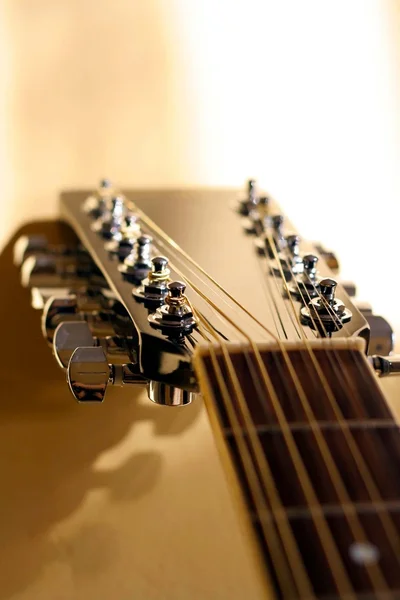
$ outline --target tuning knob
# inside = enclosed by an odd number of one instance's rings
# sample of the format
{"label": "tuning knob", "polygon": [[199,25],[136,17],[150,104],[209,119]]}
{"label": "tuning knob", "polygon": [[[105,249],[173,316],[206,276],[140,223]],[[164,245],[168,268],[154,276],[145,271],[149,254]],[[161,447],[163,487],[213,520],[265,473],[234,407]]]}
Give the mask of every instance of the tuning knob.
{"label": "tuning knob", "polygon": [[102,179],[96,192],[88,197],[83,204],[83,211],[93,218],[97,219],[106,213],[109,209],[113,191],[113,187],[111,181],[107,179]]}
{"label": "tuning knob", "polygon": [[103,402],[108,385],[144,385],[148,382],[138,373],[136,365],[130,364],[119,365],[109,364],[102,347],[92,347],[79,347],[75,349],[69,361],[67,371],[67,380],[71,391],[75,399],[79,402]]}
{"label": "tuning knob", "polygon": [[22,265],[20,274],[22,287],[68,287],[72,288],[81,287],[86,282],[91,282],[95,285],[104,287],[107,285],[101,272],[89,257],[76,258],[67,256],[55,256],[47,254],[30,255]]}
{"label": "tuning knob", "polygon": [[163,256],[157,256],[152,259],[152,268],[148,275],[148,277],[144,279],[141,285],[133,289],[133,295],[137,298],[144,301],[145,307],[150,309],[154,309],[163,304],[168,291],[168,284],[170,280],[170,271],[168,267],[168,259]]}
{"label": "tuning knob", "polygon": [[258,203],[257,190],[256,185],[256,181],[253,179],[249,179],[247,185],[247,198],[239,202],[238,210],[242,215],[247,216],[255,209]]}
{"label": "tuning knob", "polygon": [[344,324],[350,321],[352,317],[351,311],[346,308],[343,302],[335,297],[335,293],[337,282],[330,278],[325,278],[320,281],[320,294],[309,302],[307,306],[303,307],[300,312],[302,323],[319,332],[322,337],[331,336],[332,332],[340,330]]}
{"label": "tuning knob", "polygon": [[165,299],[165,304],[153,313],[149,315],[148,319],[151,325],[161,330],[163,334],[173,339],[182,340],[184,336],[189,335],[197,325],[197,322],[193,315],[191,307],[185,295],[185,291],[186,287],[184,283],[179,281],[175,281],[168,284],[168,293]]}
{"label": "tuning knob", "polygon": [[165,406],[184,406],[191,403],[198,395],[194,392],[182,389],[160,382],[150,381],[148,385],[148,396],[151,401],[157,404]]}
{"label": "tuning knob", "polygon": [[129,342],[132,342],[132,338],[124,336],[108,336],[104,338],[100,338],[93,335],[87,322],[83,321],[60,322],[54,333],[53,344],[53,351],[58,363],[62,368],[66,368],[73,353],[77,347],[101,346],[103,349],[109,362],[120,364],[128,363],[133,361],[135,357],[134,352],[129,350]]}
{"label": "tuning knob", "polygon": [[71,295],[64,297],[51,297],[47,302],[43,311],[41,324],[43,337],[47,340],[49,344],[52,344],[55,330],[60,323],[67,321],[87,321],[93,333],[102,337],[116,334],[115,325],[113,321],[115,317],[114,312],[105,310],[89,312],[80,311],[76,295]]}
{"label": "tuning knob", "polygon": [[105,214],[92,224],[93,231],[100,234],[105,239],[117,239],[120,235],[120,231],[123,225],[123,219],[125,211],[125,205],[124,207],[125,198],[122,196],[114,196],[111,201],[111,208],[109,213]]}
{"label": "tuning knob", "polygon": [[119,265],[119,269],[125,279],[130,282],[139,285],[143,279],[147,276],[152,266],[150,258],[152,238],[147,235],[142,235],[137,239],[131,252],[124,260],[123,264]]}
{"label": "tuning knob", "polygon": [[138,216],[134,214],[129,214],[124,217],[122,226],[119,231],[117,230],[114,235],[112,240],[105,244],[105,249],[110,252],[110,254],[117,256],[120,262],[123,262],[127,256],[131,253],[134,245],[140,234],[140,225],[138,221]]}
{"label": "tuning knob", "polygon": [[302,260],[303,266],[303,272],[296,276],[289,287],[290,294],[297,300],[306,303],[319,294],[319,283],[320,279],[317,275],[317,269],[318,257],[310,254],[304,256]]}

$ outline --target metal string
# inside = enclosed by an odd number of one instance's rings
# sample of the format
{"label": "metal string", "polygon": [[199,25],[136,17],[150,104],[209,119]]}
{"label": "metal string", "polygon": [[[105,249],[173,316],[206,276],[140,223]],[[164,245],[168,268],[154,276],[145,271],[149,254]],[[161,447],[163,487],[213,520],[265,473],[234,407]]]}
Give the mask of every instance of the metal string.
{"label": "metal string", "polygon": [[[295,384],[296,384],[295,377],[293,377],[293,375],[296,375],[294,371],[295,370],[292,370],[292,377]],[[232,367],[230,369],[231,375],[232,377],[236,377],[236,376],[233,370],[233,375],[231,369],[233,369],[233,364]],[[297,453],[297,448],[294,443],[294,440],[292,440],[292,442]],[[293,309],[293,302],[290,296],[289,296]],[[297,464],[301,464],[302,461],[301,461],[300,456],[299,456],[295,458],[299,458],[301,462],[299,463]],[[278,262],[279,266],[280,265],[279,258],[277,258]],[[239,386],[239,390],[241,394],[241,392],[240,385]],[[293,365],[290,365],[292,368],[293,369]],[[325,522],[325,524],[327,528],[327,524]],[[237,380],[235,383],[238,384]],[[282,268],[280,266],[281,270],[282,272]],[[243,403],[244,401],[244,396],[243,398]],[[273,245],[270,246],[273,248]],[[306,401],[307,402],[306,398],[304,398]],[[328,531],[330,534],[329,530],[328,528]],[[329,541],[329,537],[328,535],[328,539]],[[300,322],[299,325],[301,326]],[[264,367],[263,363],[262,366]],[[276,400],[278,400],[277,397]],[[312,408],[310,407],[309,407],[310,409]],[[335,550],[337,549],[335,548],[334,548]],[[304,390],[303,393],[304,395]],[[293,461],[293,456],[292,459]],[[309,483],[311,483],[310,481]],[[290,295],[290,292],[289,293]],[[288,366],[289,368],[289,365]],[[291,433],[290,434],[291,436]],[[293,448],[292,449],[293,451]],[[333,543],[333,540],[332,541]]]}
{"label": "metal string", "polygon": [[[328,395],[330,403],[345,439],[373,504],[379,503],[384,506],[384,502],[370,470],[362,455],[352,432],[335,398],[332,390],[329,390],[333,393]],[[389,511],[377,511],[378,514],[398,562],[400,563],[400,537]],[[337,379],[343,390],[345,389],[341,375],[344,375],[348,386],[354,393],[362,403],[362,399],[359,392],[345,369],[338,370],[341,360],[333,347],[333,354],[338,364],[334,362],[331,352],[326,352],[329,361],[335,372],[339,375]],[[323,383],[325,377],[318,364],[320,379]],[[304,302],[304,299],[300,287],[296,279],[294,278],[299,292]],[[359,371],[361,371],[359,364],[352,354],[352,358],[356,364]],[[311,297],[306,287],[305,289],[310,301]],[[295,276],[291,270],[292,277]]]}
{"label": "metal string", "polygon": [[[291,376],[317,442],[321,455],[322,456],[341,504],[347,504],[350,508],[350,514],[346,512],[348,518],[349,526],[355,539],[359,541],[366,541],[367,537],[360,521],[356,510],[349,497],[346,487],[327,444],[324,436],[317,422],[313,411],[290,360],[287,363],[288,368],[291,372]],[[335,397],[324,375],[312,349],[304,335],[304,342],[314,365],[315,370],[318,374],[325,391],[334,411],[336,417],[340,422],[342,430],[344,430],[342,422],[343,418]],[[388,585],[379,565],[367,565],[367,571],[374,586],[379,589],[388,589]],[[297,315],[282,267],[276,251],[276,245],[271,235],[267,234],[276,259],[280,267],[283,282],[295,313]],[[284,354],[288,355],[285,349]],[[350,437],[354,440],[350,433]],[[341,418],[337,415],[340,414]]]}
{"label": "metal string", "polygon": [[[225,380],[222,373],[215,351],[209,337],[205,336],[209,343],[209,351],[225,407],[235,440],[238,445],[239,453],[257,510],[265,541],[270,551],[271,559],[275,566],[277,579],[286,598],[293,599],[296,587],[302,598],[315,598],[308,576],[306,572],[285,511],[282,505],[268,462],[264,459],[263,472],[263,478],[258,475],[250,451],[245,442],[247,431],[240,424]],[[226,351],[225,342],[221,342],[209,325],[203,322],[204,326],[216,340],[222,351],[222,356],[225,361],[230,377],[232,376],[230,356]],[[281,519],[273,519],[264,498],[263,489],[269,501],[273,514],[280,513]],[[254,445],[254,433],[249,428],[250,440]],[[285,549],[287,563],[286,564],[280,545]],[[214,393],[210,388],[209,392],[213,397],[214,404],[217,405]],[[242,412],[242,418],[246,420],[250,416]],[[275,526],[279,532],[281,538],[277,537]],[[263,486],[259,485],[264,477]],[[202,317],[198,315],[201,323]]]}

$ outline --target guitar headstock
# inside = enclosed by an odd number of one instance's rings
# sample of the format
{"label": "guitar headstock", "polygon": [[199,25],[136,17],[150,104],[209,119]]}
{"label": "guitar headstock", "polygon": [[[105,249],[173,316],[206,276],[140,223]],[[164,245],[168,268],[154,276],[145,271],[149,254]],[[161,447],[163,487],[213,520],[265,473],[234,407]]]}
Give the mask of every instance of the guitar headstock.
{"label": "guitar headstock", "polygon": [[360,311],[353,302],[354,286],[337,282],[334,271],[338,266],[334,255],[317,244],[302,240],[272,198],[258,193],[254,180],[249,183],[247,193],[238,197],[238,190],[145,190],[122,193],[104,179],[95,193],[81,192],[63,192],[60,202],[61,217],[76,234],[76,243],[50,246],[42,235],[20,238],[15,245],[14,262],[21,267],[21,284],[32,289],[32,306],[42,310],[42,331],[60,366],[66,370],[70,388],[77,401],[103,401],[107,385],[147,385],[150,399],[160,404],[181,405],[190,402],[199,391],[197,378],[192,361],[194,348],[219,338],[232,341],[248,336],[260,343],[266,339],[311,340],[320,337],[363,337],[370,350],[388,354],[392,349],[392,330],[379,320],[379,335],[370,335],[369,317],[379,319],[366,311]]}

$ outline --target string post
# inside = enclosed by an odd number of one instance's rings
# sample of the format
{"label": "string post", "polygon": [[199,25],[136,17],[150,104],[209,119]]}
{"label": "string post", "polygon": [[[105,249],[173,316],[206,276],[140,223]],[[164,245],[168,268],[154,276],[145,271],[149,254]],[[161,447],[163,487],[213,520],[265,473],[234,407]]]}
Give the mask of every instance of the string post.
{"label": "string post", "polygon": [[164,303],[166,297],[168,292],[168,283],[170,280],[170,271],[168,267],[168,259],[164,256],[156,256],[151,260],[152,266],[151,270],[146,278],[142,281],[141,285],[133,289],[132,293],[137,298],[143,300],[146,308],[153,310]]}
{"label": "string post", "polygon": [[119,267],[119,270],[122,274],[125,280],[140,286],[141,281],[147,276],[152,267],[152,264],[150,258],[152,243],[152,238],[148,235],[141,235],[136,241],[131,251]]}
{"label": "string post", "polygon": [[309,302],[305,307],[301,308],[300,314],[302,323],[319,332],[324,337],[333,332],[342,329],[343,325],[351,320],[352,314],[350,310],[346,308],[343,302],[335,297],[337,283],[334,279],[326,278],[319,282],[319,294]]}
{"label": "string post", "polygon": [[164,335],[175,340],[183,340],[183,338],[191,333],[197,324],[197,320],[195,319],[191,305],[188,299],[185,295],[186,285],[180,281],[173,281],[168,284],[168,292],[165,298],[165,304],[153,313],[149,315],[148,319],[151,325],[156,328],[161,330]]}

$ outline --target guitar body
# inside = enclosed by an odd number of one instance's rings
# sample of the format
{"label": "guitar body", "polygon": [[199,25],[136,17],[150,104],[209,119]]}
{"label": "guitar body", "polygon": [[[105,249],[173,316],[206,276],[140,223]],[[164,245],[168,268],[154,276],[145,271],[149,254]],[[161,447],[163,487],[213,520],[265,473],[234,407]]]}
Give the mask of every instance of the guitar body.
{"label": "guitar body", "polygon": [[[2,486],[0,521],[0,600],[72,599],[175,600],[265,598],[267,588],[251,537],[236,508],[218,453],[206,410],[200,397],[187,407],[171,408],[150,403],[144,389],[110,388],[105,403],[81,406],[73,402],[62,373],[43,340],[35,311],[29,307],[30,293],[21,288],[18,270],[12,264],[12,245],[19,235],[41,232],[55,244],[74,236],[65,222],[29,224],[17,233],[0,256],[0,270],[7,287],[0,299],[4,351],[0,363],[1,430],[0,443]],[[270,326],[260,270],[249,237],[245,235],[238,216],[229,208],[234,192],[220,192],[219,201],[209,194],[194,196],[185,191],[177,193],[134,193],[138,205],[255,316]],[[399,387],[395,379],[384,381],[386,394],[393,411],[400,409],[395,403]],[[357,316],[352,323],[355,332],[364,330],[363,316]],[[87,192],[77,194],[83,200]]]}

